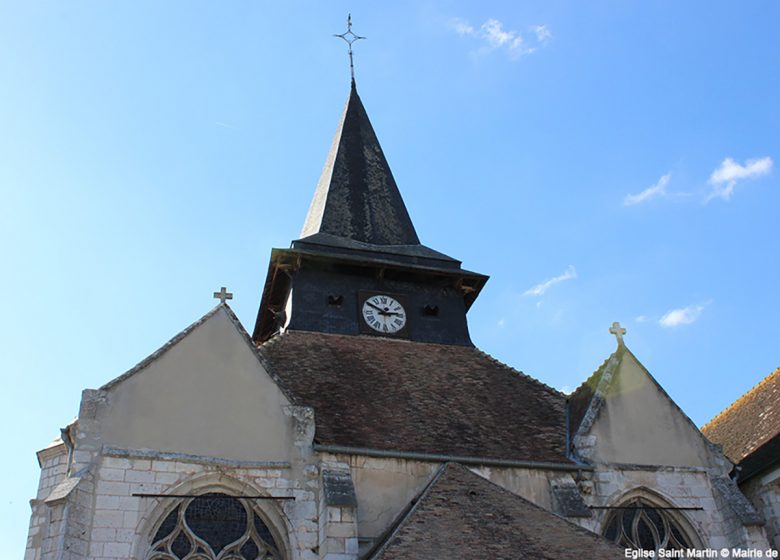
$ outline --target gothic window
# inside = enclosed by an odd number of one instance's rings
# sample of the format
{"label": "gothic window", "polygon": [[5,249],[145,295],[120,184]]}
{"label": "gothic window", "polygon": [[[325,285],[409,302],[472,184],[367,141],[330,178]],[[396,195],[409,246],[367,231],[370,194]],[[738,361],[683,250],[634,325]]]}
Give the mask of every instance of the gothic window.
{"label": "gothic window", "polygon": [[196,497],[183,499],[164,519],[155,533],[147,560],[254,560],[282,560],[283,556],[270,530],[255,510],[245,501],[216,492]]}
{"label": "gothic window", "polygon": [[635,498],[623,504],[620,508],[611,511],[606,521],[604,534],[606,538],[625,548],[660,551],[662,549],[683,549],[692,548],[691,541],[687,537],[679,523],[670,515],[669,511],[649,503],[639,498]]}

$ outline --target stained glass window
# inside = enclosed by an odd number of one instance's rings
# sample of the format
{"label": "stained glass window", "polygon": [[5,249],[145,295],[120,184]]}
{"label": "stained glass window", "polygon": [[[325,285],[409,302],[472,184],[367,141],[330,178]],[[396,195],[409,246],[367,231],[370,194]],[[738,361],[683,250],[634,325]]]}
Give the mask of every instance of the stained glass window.
{"label": "stained glass window", "polygon": [[604,536],[608,539],[625,548],[660,551],[664,550],[692,548],[689,539],[685,537],[685,533],[678,522],[670,516],[668,511],[653,505],[639,498],[635,498],[616,509],[611,511],[605,525]]}
{"label": "stained glass window", "polygon": [[155,533],[147,560],[212,560],[227,558],[231,560],[282,560],[282,554],[271,532],[261,517],[245,500],[218,493],[212,493],[192,498],[186,498],[166,516]]}

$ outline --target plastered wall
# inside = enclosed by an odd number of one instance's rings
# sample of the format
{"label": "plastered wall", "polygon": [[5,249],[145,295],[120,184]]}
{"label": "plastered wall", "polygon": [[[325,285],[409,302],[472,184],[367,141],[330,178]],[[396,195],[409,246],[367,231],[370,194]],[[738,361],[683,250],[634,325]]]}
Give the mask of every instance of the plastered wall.
{"label": "plastered wall", "polygon": [[606,399],[589,433],[597,437],[593,458],[600,462],[657,465],[704,467],[717,466],[718,460],[696,428],[652,380],[650,376],[632,355],[627,351],[609,388]]}
{"label": "plastered wall", "polygon": [[292,445],[290,421],[285,415],[284,408],[289,403],[258,361],[253,351],[224,310],[219,310],[151,364],[108,390],[108,405],[99,414],[102,444],[123,448],[151,449],[240,460],[289,460]]}

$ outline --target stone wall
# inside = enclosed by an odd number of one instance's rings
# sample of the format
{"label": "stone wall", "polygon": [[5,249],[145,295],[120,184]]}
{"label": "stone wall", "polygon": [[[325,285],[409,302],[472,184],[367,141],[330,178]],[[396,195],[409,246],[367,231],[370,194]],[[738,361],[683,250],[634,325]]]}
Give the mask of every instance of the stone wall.
{"label": "stone wall", "polygon": [[[79,476],[65,476],[67,456],[63,453],[53,456],[44,463],[38,495],[34,502],[26,560],[63,559],[120,560],[145,558],[158,525],[180,500],[176,498],[137,495],[177,494],[185,495],[220,492],[232,495],[266,496],[285,500],[256,500],[256,505],[273,533],[278,536],[290,560],[355,560],[357,551],[357,520],[354,505],[331,503],[324,498],[320,465],[315,457],[312,462],[239,463],[216,458],[188,456],[177,454],[107,448],[93,458],[90,468]],[[332,470],[339,465],[328,464],[327,468]]]}
{"label": "stone wall", "polygon": [[[282,538],[290,560],[353,560],[366,551],[428,483],[441,463],[406,459],[323,453],[292,462],[233,462],[222,459],[166,453],[105,448],[95,456],[87,473],[80,462],[81,476],[66,476],[67,453],[50,454],[43,464],[41,484],[34,506],[26,560],[53,558],[109,560],[144,559],[158,524],[177,502],[175,498],[141,497],[132,494],[199,494],[209,492],[291,498],[257,502],[270,528]],[[697,546],[708,548],[766,546],[760,526],[747,526],[724,489],[717,489],[712,475],[703,469],[620,465],[597,465],[594,471],[568,471],[502,467],[469,467],[476,473],[546,509],[568,515],[552,497],[554,488],[578,489],[586,506],[615,506],[632,496],[645,496],[663,505],[704,509],[673,512]],[[569,520],[598,534],[603,531],[607,510],[592,509],[590,517],[570,516]]]}
{"label": "stone wall", "polygon": [[55,525],[59,520],[57,514],[50,511],[50,509],[44,502],[54,489],[65,478],[66,474],[68,459],[67,451],[63,443],[43,450],[39,454],[39,460],[41,464],[41,470],[38,489],[35,498],[30,501],[32,511],[26,548],[25,560],[40,560],[44,548],[51,548],[54,544],[52,540],[56,540],[56,536],[50,526]]}
{"label": "stone wall", "polygon": [[294,471],[289,464],[227,464],[203,458],[197,462],[174,457],[134,456],[131,452],[120,456],[104,456],[97,471],[96,496],[92,532],[90,540],[89,558],[106,560],[133,558],[142,559],[147,552],[155,529],[176,499],[164,498],[138,497],[132,494],[193,494],[209,492],[222,492],[233,495],[244,494],[294,498],[286,501],[257,501],[269,525],[277,533],[286,537],[286,542],[279,544],[287,549],[292,559],[311,560],[318,558],[318,518],[317,497],[318,483],[315,475],[309,479]]}
{"label": "stone wall", "polygon": [[756,476],[740,486],[741,489],[759,512],[763,515],[765,522],[765,529],[770,545],[776,550],[780,550],[780,466]]}
{"label": "stone wall", "polygon": [[[672,514],[690,534],[696,546],[713,549],[765,547],[766,541],[762,541],[763,531],[750,529],[755,525],[746,525],[735,509],[745,504],[735,504],[733,497],[729,500],[714,488],[713,475],[706,470],[687,467],[660,467],[621,465],[597,465],[593,472],[585,473],[579,485],[587,506],[615,506],[634,496],[643,497],[660,505],[687,508],[703,508],[677,511]],[[595,510],[591,518],[571,520],[592,531],[599,533],[603,531],[609,510]]]}

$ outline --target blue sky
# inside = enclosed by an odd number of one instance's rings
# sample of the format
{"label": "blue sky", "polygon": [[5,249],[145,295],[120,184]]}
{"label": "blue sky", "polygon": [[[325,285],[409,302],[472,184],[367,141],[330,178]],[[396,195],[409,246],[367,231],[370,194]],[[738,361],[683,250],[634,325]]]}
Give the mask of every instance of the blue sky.
{"label": "blue sky", "polygon": [[36,455],[77,412],[81,389],[97,387],[128,369],[215,305],[210,294],[224,284],[236,294],[231,304],[248,330],[253,326],[271,247],[284,247],[298,234],[348,92],[349,72],[345,46],[330,35],[344,31],[346,13],[352,11],[356,32],[369,38],[356,46],[357,85],[423,242],[492,277],[470,313],[471,338],[485,351],[559,389],[573,389],[609,355],[616,343],[606,330],[614,320],[625,324],[627,345],[699,426],[780,365],[778,210],[780,5],[775,2],[396,2],[391,6],[367,2],[136,2],[0,2],[0,223],[6,320],[0,323],[4,412],[7,420],[2,469],[7,483],[0,509],[2,537],[13,556],[20,558],[38,474]]}

